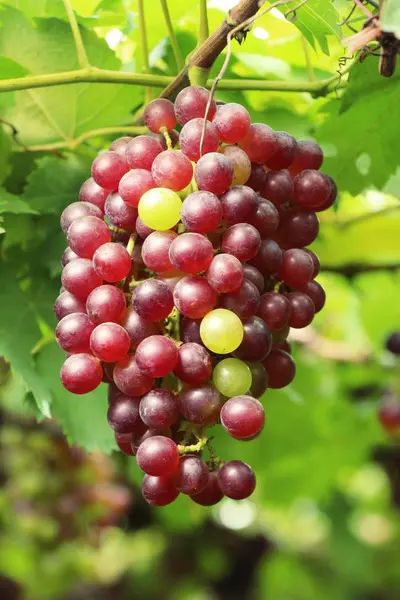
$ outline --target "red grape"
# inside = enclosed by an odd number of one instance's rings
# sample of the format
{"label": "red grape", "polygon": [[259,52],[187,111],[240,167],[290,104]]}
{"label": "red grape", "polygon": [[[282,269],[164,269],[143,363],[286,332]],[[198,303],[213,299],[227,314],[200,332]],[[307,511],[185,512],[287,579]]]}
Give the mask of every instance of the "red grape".
{"label": "red grape", "polygon": [[176,477],[176,487],[181,492],[188,495],[192,495],[200,493],[206,486],[209,480],[209,472],[206,463],[198,457],[194,455],[188,455],[180,457],[179,468]]}
{"label": "red grape", "polygon": [[232,292],[223,294],[220,299],[220,306],[229,310],[237,314],[242,319],[248,319],[257,313],[260,300],[260,294],[256,286],[249,279],[244,279],[240,287]]}
{"label": "red grape", "polygon": [[312,277],[313,279],[319,274],[320,270],[320,262],[317,255],[312,251],[307,248],[303,248],[303,251],[307,253],[311,258],[313,262],[313,273]]}
{"label": "red grape", "polygon": [[135,230],[138,213],[137,209],[125,203],[119,194],[113,192],[107,199],[105,205],[105,214],[112,225],[126,230],[133,231]]}
{"label": "red grape", "polygon": [[290,314],[290,305],[288,299],[282,294],[273,291],[265,293],[261,297],[259,307],[257,314],[272,330],[279,330],[286,326],[289,320]]}
{"label": "red grape", "polygon": [[233,178],[233,167],[229,158],[217,152],[210,152],[199,159],[195,168],[195,179],[199,189],[211,192],[217,195],[223,194],[232,184]]}
{"label": "red grape", "polygon": [[220,200],[212,193],[205,191],[198,191],[187,196],[182,205],[181,212],[181,218],[185,228],[189,231],[200,233],[205,233],[210,232],[217,228],[221,221],[223,212]]}
{"label": "red grape", "polygon": [[166,272],[173,268],[169,256],[169,250],[173,241],[177,238],[177,234],[174,232],[169,230],[167,231],[155,231],[148,236],[144,241],[142,247],[142,255],[143,261],[147,268],[156,272]]}
{"label": "red grape", "polygon": [[234,144],[242,140],[248,134],[251,123],[251,119],[249,113],[242,105],[235,103],[227,103],[226,105],[220,106],[213,120],[213,123],[217,128],[221,141],[230,144]]}
{"label": "red grape", "polygon": [[304,293],[295,291],[296,292],[290,292],[287,296],[290,306],[291,312],[289,322],[290,327],[297,328],[301,328],[305,327],[311,323],[315,314],[315,307],[313,302],[309,296]]}
{"label": "red grape", "polygon": [[170,313],[174,307],[174,303],[172,293],[166,284],[159,280],[153,279],[149,279],[140,284],[135,288],[132,299],[133,309],[142,317],[153,322],[159,321],[165,319]]}
{"label": "red grape", "polygon": [[236,439],[246,439],[254,436],[260,432],[264,426],[265,418],[264,409],[260,402],[251,396],[242,395],[231,398],[223,405],[221,412],[221,423],[227,432]]}
{"label": "red grape", "polygon": [[267,174],[264,166],[256,163],[252,163],[251,167],[251,171],[250,175],[248,179],[244,184],[257,192],[261,192],[264,188],[266,182]]}
{"label": "red grape", "polygon": [[257,317],[251,317],[243,323],[244,333],[243,339],[241,343],[234,353],[234,356],[243,360],[250,361],[259,361],[264,359],[268,355],[271,350],[272,344],[272,337],[269,328],[261,318]]}
{"label": "red grape", "polygon": [[138,466],[148,475],[159,476],[164,476],[173,474],[178,470],[179,462],[179,454],[175,442],[167,437],[158,435],[148,438],[141,443],[138,449],[136,457]]}
{"label": "red grape", "polygon": [[54,312],[57,319],[59,322],[64,317],[70,314],[75,313],[86,313],[86,307],[84,301],[74,296],[68,291],[65,291],[60,294],[56,300],[54,307]]}
{"label": "red grape", "polygon": [[125,296],[121,289],[110,285],[101,285],[92,291],[88,297],[86,303],[86,309],[90,318],[96,325],[104,322],[119,322],[124,314],[126,306]]}
{"label": "red grape", "polygon": [[[207,104],[209,99],[209,92],[204,88],[196,86],[190,86],[182,90],[178,95],[175,101],[175,112],[178,122],[182,125],[184,125],[191,120],[199,117],[204,118]],[[211,121],[216,113],[216,105],[214,100],[212,100],[208,114],[207,119]]]}
{"label": "red grape", "polygon": [[138,215],[136,222],[136,231],[142,240],[145,240],[154,230],[145,225]]}
{"label": "red grape", "polygon": [[98,155],[93,162],[91,172],[93,178],[97,184],[103,188],[110,190],[117,190],[119,182],[124,174],[129,170],[129,168],[125,160],[121,155],[114,151],[106,151]]}
{"label": "red grape", "polygon": [[315,314],[321,311],[325,304],[326,299],[326,295],[324,290],[322,286],[316,281],[312,280],[312,281],[307,282],[307,284],[301,288],[301,291],[311,298],[315,308]]}
{"label": "red grape", "polygon": [[145,124],[149,130],[155,133],[159,133],[160,129],[164,127],[168,130],[173,130],[177,123],[174,109],[174,105],[169,99],[159,98],[154,100],[148,104],[144,112],[144,120]]}
{"label": "red grape", "polygon": [[139,410],[141,419],[149,428],[162,430],[169,427],[176,422],[179,416],[179,404],[173,393],[165,389],[159,388],[155,388],[141,398]]}
{"label": "red grape", "polygon": [[78,298],[84,300],[88,297],[91,291],[102,284],[102,278],[94,271],[91,260],[82,258],[78,258],[65,266],[62,272],[62,284],[65,289]]}
{"label": "red grape", "polygon": [[108,242],[97,248],[93,256],[93,265],[95,272],[108,282],[117,282],[122,280],[129,274],[131,267],[131,258],[126,249],[122,245],[110,242]]}
{"label": "red grape", "polygon": [[102,214],[104,214],[104,205],[107,197],[112,190],[108,190],[101,187],[96,183],[92,177],[83,183],[80,189],[79,196],[80,201],[89,203],[94,205],[99,208]]}
{"label": "red grape", "polygon": [[207,272],[207,282],[219,293],[224,293],[231,292],[238,289],[241,285],[243,281],[243,270],[241,262],[237,258],[230,254],[220,254],[214,257]]}
{"label": "red grape", "polygon": [[113,373],[113,378],[116,385],[121,392],[130,396],[142,396],[150,391],[154,385],[154,379],[143,374],[140,370],[133,355],[127,355],[126,357],[116,363]]}
{"label": "red grape", "polygon": [[211,506],[216,504],[220,502],[224,495],[220,489],[218,482],[218,476],[216,471],[209,472],[209,478],[208,482],[201,492],[190,496],[193,501],[198,504],[204,506]]}
{"label": "red grape", "polygon": [[67,234],[69,228],[72,223],[76,220],[86,216],[92,216],[97,217],[102,220],[103,216],[103,212],[96,206],[88,202],[74,202],[66,207],[62,213],[60,220],[61,228],[64,233]]}
{"label": "red grape", "polygon": [[292,288],[300,288],[308,283],[311,279],[313,274],[314,266],[312,259],[307,253],[300,249],[289,249],[283,253],[282,263],[277,273],[278,277],[288,286]]}
{"label": "red grape", "polygon": [[222,239],[222,251],[233,255],[241,261],[246,261],[255,257],[260,250],[261,240],[259,232],[253,226],[246,223],[239,223],[230,227],[225,233]]}
{"label": "red grape", "polygon": [[129,307],[120,323],[128,333],[130,340],[131,349],[135,349],[143,339],[155,334],[159,333],[157,324],[149,321],[142,317],[131,308]]}
{"label": "red grape", "polygon": [[259,232],[262,239],[268,237],[278,229],[279,223],[279,214],[277,208],[268,200],[260,198],[259,197],[255,211],[250,216],[247,220],[247,222],[254,226]]}
{"label": "red grape", "polygon": [[279,349],[273,349],[263,363],[268,375],[268,384],[271,389],[280,389],[290,384],[295,376],[296,369],[294,359],[286,352]]}
{"label": "red grape", "polygon": [[259,250],[256,256],[251,260],[250,264],[257,268],[262,273],[264,277],[275,274],[278,270],[281,264],[283,254],[281,249],[275,241],[269,239],[265,239],[261,241]]}
{"label": "red grape", "polygon": [[243,275],[245,279],[247,279],[255,284],[260,293],[263,293],[265,284],[264,277],[259,270],[255,267],[251,265],[247,264],[242,264],[243,271]]}
{"label": "red grape", "polygon": [[221,200],[223,211],[223,216],[230,225],[249,222],[249,220],[257,210],[257,194],[250,188],[244,185],[235,185],[228,190],[222,197]]}
{"label": "red grape", "polygon": [[309,169],[313,169],[317,170],[321,167],[323,160],[323,154],[322,150],[318,144],[310,140],[298,140],[294,158],[289,168],[292,175],[295,175],[304,170]]}
{"label": "red grape", "polygon": [[195,387],[182,392],[178,395],[182,413],[186,420],[199,425],[210,425],[215,424],[218,420],[222,404],[222,399],[218,391],[211,385],[204,385]]}
{"label": "red grape", "polygon": [[145,169],[150,171],[155,157],[163,151],[163,149],[159,141],[154,137],[146,135],[141,135],[131,140],[131,142],[127,145],[126,152],[126,159],[130,168],[133,169]]}
{"label": "red grape", "polygon": [[216,306],[217,296],[214,290],[203,277],[197,276],[187,276],[182,279],[176,284],[173,295],[175,305],[179,311],[183,315],[192,319],[199,319],[203,317]]}
{"label": "red grape", "polygon": [[144,498],[150,505],[162,507],[172,503],[178,497],[179,493],[175,486],[175,481],[171,478],[164,476],[154,477],[156,476],[145,475],[143,481],[141,490]]}
{"label": "red grape", "polygon": [[172,242],[169,249],[169,257],[172,264],[177,270],[190,274],[196,274],[208,269],[214,256],[213,247],[210,241],[203,235],[196,233],[185,233],[176,237]]}
{"label": "red grape", "polygon": [[137,365],[142,373],[150,377],[158,378],[163,377],[175,369],[178,361],[178,350],[174,341],[167,337],[160,335],[154,335],[144,339],[137,347],[135,357]]}
{"label": "red grape", "polygon": [[60,320],[56,328],[55,334],[58,345],[64,350],[70,354],[85,353],[90,352],[90,346],[89,342],[91,334],[95,327],[86,314],[81,312],[79,313],[70,313]]}
{"label": "red grape", "polygon": [[331,192],[331,184],[328,177],[324,174],[315,170],[304,170],[294,178],[294,202],[304,208],[317,208],[323,205],[329,199]]}
{"label": "red grape", "polygon": [[260,398],[268,388],[268,376],[265,367],[261,363],[257,362],[248,362],[247,364],[250,369],[252,376],[252,384],[250,390],[251,395],[256,398]]}
{"label": "red grape", "polygon": [[109,406],[107,415],[108,423],[113,430],[121,434],[131,434],[133,433],[141,435],[146,431],[146,427],[140,418],[139,409],[140,398],[136,397],[131,397],[120,393],[113,402]]}
{"label": "red grape", "polygon": [[201,345],[197,343],[184,343],[179,347],[178,356],[178,361],[174,370],[176,376],[182,381],[186,383],[197,385],[204,383],[211,376],[212,370],[212,362],[209,352]]}
{"label": "red grape", "polygon": [[121,136],[112,142],[110,146],[109,150],[116,152],[125,159],[125,156],[126,148],[128,144],[133,138],[130,136]]}
{"label": "red grape", "polygon": [[279,238],[287,248],[299,248],[311,244],[317,237],[319,230],[319,221],[314,212],[302,211],[294,211],[287,214],[281,222],[278,232]]}
{"label": "red grape", "polygon": [[135,453],[132,448],[132,433],[121,433],[115,432],[114,434],[116,443],[118,447],[124,454],[133,456]]}
{"label": "red grape", "polygon": [[252,162],[264,164],[274,153],[277,148],[277,137],[275,131],[267,125],[260,123],[256,123],[251,125],[247,134],[239,143],[239,146],[245,151]]}
{"label": "red grape", "polygon": [[280,132],[276,132],[277,140],[276,138],[277,147],[273,155],[266,161],[266,165],[268,168],[276,170],[285,169],[290,166],[294,159],[297,145],[295,138],[286,132]]}
{"label": "red grape", "polygon": [[64,250],[61,261],[63,268],[67,264],[73,260],[80,257],[76,254],[76,253],[72,251],[70,247],[69,246]]}
{"label": "red grape", "polygon": [[196,320],[185,317],[182,317],[180,324],[180,336],[182,341],[186,343],[192,342],[201,345],[202,341],[200,335],[200,326],[201,320]]}
{"label": "red grape", "polygon": [[128,333],[121,326],[116,323],[110,322],[105,322],[97,326],[92,333],[90,339],[90,347],[93,354],[102,361],[112,363],[119,361],[127,355],[130,347],[130,339]]}
{"label": "red grape", "polygon": [[218,480],[219,486],[224,495],[235,500],[241,500],[250,496],[253,492],[256,486],[256,479],[253,469],[247,464],[238,460],[233,460],[225,463],[218,472]]}
{"label": "red grape", "polygon": [[103,371],[99,361],[90,354],[82,353],[80,354],[74,354],[68,357],[61,368],[60,376],[63,386],[69,391],[75,394],[85,394],[94,390],[100,385],[103,375]]}
{"label": "red grape", "polygon": [[182,152],[191,160],[197,162],[202,154],[206,154],[210,152],[217,152],[219,145],[219,138],[217,130],[210,121],[207,121],[205,131],[202,150],[200,154],[200,144],[204,122],[204,118],[195,118],[185,124],[180,132],[179,141]]}
{"label": "red grape", "polygon": [[68,230],[68,242],[71,249],[81,258],[92,258],[94,253],[98,247],[111,241],[111,233],[107,226],[103,220],[93,216],[86,216],[73,221]]}
{"label": "red grape", "polygon": [[278,208],[287,203],[293,201],[294,187],[293,180],[289,173],[285,171],[271,171],[266,174],[265,184],[260,191],[262,197],[269,200]]}
{"label": "red grape", "polygon": [[150,171],[143,169],[133,169],[123,176],[119,183],[118,192],[122,199],[130,206],[137,208],[141,197],[145,192],[157,186]]}
{"label": "red grape", "polygon": [[193,167],[191,161],[181,151],[171,150],[166,150],[157,155],[152,164],[151,173],[157,186],[170,189],[175,191],[179,191],[185,188],[191,183],[193,175]]}

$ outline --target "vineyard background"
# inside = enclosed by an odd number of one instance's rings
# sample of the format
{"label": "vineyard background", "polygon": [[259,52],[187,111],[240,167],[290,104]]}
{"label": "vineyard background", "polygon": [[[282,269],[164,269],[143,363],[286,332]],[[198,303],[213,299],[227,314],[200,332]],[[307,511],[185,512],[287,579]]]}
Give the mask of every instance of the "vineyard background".
{"label": "vineyard background", "polygon": [[[119,72],[106,83],[88,82],[31,88],[28,80],[47,73],[69,72],[80,67],[64,1],[56,0],[11,0],[0,3],[0,266],[0,379],[0,479],[0,597],[5,600],[165,598],[169,600],[259,599],[278,600],[394,600],[400,593],[399,551],[400,447],[383,432],[376,415],[383,398],[400,394],[399,363],[385,349],[386,335],[400,327],[399,162],[400,120],[397,115],[400,86],[400,71],[388,80],[379,75],[377,57],[345,61],[341,38],[352,33],[342,24],[354,4],[349,0],[308,0],[291,24],[282,16],[293,4],[277,7],[257,21],[241,46],[233,41],[233,55],[215,98],[244,104],[254,120],[302,138],[315,138],[326,152],[323,170],[336,179],[340,194],[336,208],[321,214],[321,234],[312,247],[324,265],[318,279],[327,290],[327,304],[311,328],[293,344],[298,371],[295,381],[283,391],[269,390],[264,402],[267,420],[263,434],[250,445],[216,434],[216,450],[227,459],[239,457],[253,465],[259,479],[254,497],[238,504],[226,499],[212,511],[179,498],[173,505],[154,511],[141,501],[137,486],[140,477],[133,461],[118,454],[105,418],[107,401],[103,387],[84,397],[74,397],[63,389],[57,378],[63,355],[55,343],[52,307],[60,286],[60,257],[66,244],[58,221],[64,206],[78,198],[80,184],[89,177],[90,161],[117,136],[142,132],[135,120],[144,102],[159,94],[196,46],[202,3],[197,0],[171,0],[168,4],[173,38],[159,0],[71,0],[90,62],[94,67]],[[235,3],[229,0],[208,1],[208,30],[214,31]],[[389,0],[388,22],[400,33],[400,13]],[[143,51],[139,16],[145,14],[148,54]],[[358,30],[365,18],[358,8],[351,17]],[[222,53],[211,70],[211,79],[217,74],[225,57]],[[58,427],[65,435],[73,449],[69,449]]]}

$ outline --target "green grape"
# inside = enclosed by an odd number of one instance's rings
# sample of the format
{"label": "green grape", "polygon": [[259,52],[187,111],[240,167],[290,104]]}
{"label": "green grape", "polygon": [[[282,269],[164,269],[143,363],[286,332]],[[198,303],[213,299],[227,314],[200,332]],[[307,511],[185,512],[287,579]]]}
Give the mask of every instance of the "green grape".
{"label": "green grape", "polygon": [[213,382],[218,391],[225,396],[230,397],[246,394],[252,385],[252,377],[250,369],[247,364],[240,360],[235,358],[226,358],[217,364],[213,372]]}
{"label": "green grape", "polygon": [[153,229],[159,231],[165,231],[175,226],[180,221],[180,213],[182,202],[178,194],[170,189],[164,188],[155,188],[149,190],[143,194],[139,202],[138,209],[139,215],[144,224]]}
{"label": "green grape", "polygon": [[242,343],[244,332],[243,325],[239,317],[231,311],[226,309],[215,309],[207,314],[202,320],[200,327],[200,336],[205,346],[214,353],[221,354],[228,354],[234,351]]}

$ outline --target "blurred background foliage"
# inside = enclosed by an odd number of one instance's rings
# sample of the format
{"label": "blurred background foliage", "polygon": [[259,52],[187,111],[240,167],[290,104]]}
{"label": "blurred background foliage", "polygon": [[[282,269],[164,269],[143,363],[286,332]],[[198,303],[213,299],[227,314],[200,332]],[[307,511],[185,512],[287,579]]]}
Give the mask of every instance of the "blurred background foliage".
{"label": "blurred background foliage", "polygon": [[[268,391],[264,398],[267,420],[263,435],[249,445],[216,433],[216,449],[224,459],[240,457],[254,466],[259,483],[252,499],[238,503],[226,499],[214,509],[199,507],[180,497],[175,504],[155,511],[144,505],[137,490],[139,475],[133,461],[115,452],[114,441],[106,422],[106,393],[103,387],[84,397],[73,397],[63,389],[57,378],[63,356],[54,343],[52,306],[59,289],[60,257],[66,242],[59,228],[59,214],[77,196],[95,155],[130,127],[146,93],[142,86],[91,83],[0,93],[0,252],[1,256],[0,367],[0,481],[0,597],[4,600],[99,600],[135,598],[178,600],[394,600],[400,597],[399,559],[400,447],[380,427],[376,413],[383,398],[400,395],[399,363],[383,348],[387,334],[400,327],[400,204],[400,120],[397,116],[400,73],[389,79],[380,78],[375,56],[351,68],[348,88],[317,97],[304,92],[241,90],[240,78],[274,81],[320,81],[344,70],[341,37],[350,33],[342,23],[352,8],[351,0],[309,0],[291,24],[275,9],[257,21],[241,47],[236,44],[226,77],[238,80],[237,89],[216,92],[219,100],[242,102],[256,120],[298,136],[316,139],[325,151],[324,170],[336,179],[340,192],[337,208],[321,215],[321,235],[313,247],[324,265],[319,279],[327,291],[327,307],[316,317],[311,331],[295,336],[294,351],[299,373],[286,390]],[[77,69],[78,65],[70,28],[62,0],[3,0],[0,4],[0,80]],[[140,73],[145,65],[138,34],[138,2],[134,0],[72,0],[91,64],[98,67]],[[178,70],[159,0],[146,0],[145,7],[151,73],[174,76]],[[199,0],[169,0],[170,15],[183,58],[196,47],[199,16]],[[215,29],[235,0],[208,0],[209,30]],[[359,29],[365,17],[356,10],[352,23]],[[224,60],[221,55],[212,71],[215,76]]]}

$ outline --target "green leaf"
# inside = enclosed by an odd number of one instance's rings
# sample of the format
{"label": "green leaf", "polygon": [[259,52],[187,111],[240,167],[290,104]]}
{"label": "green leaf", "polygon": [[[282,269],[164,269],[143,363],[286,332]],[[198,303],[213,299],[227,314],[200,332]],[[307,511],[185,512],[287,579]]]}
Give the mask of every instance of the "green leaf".
{"label": "green leaf", "polygon": [[371,186],[382,188],[398,167],[398,153],[400,134],[400,121],[395,118],[398,108],[398,101],[400,90],[400,73],[389,79],[379,76],[377,61],[372,57],[363,63],[355,65],[351,74],[349,85],[341,101],[333,100],[327,104],[324,110],[326,117],[325,122],[316,130],[316,137],[325,149],[324,169],[335,179],[340,190],[348,190],[354,195]]}
{"label": "green leaf", "polygon": [[80,396],[69,393],[62,385],[59,379],[59,371],[64,359],[64,354],[58,347],[56,343],[52,342],[44,347],[37,357],[37,371],[39,375],[52,392],[53,398],[52,413],[57,422],[61,425],[71,444],[76,444],[90,451],[98,450],[109,453],[116,448],[112,431],[107,422],[107,387],[103,384],[93,392]]}
{"label": "green leaf", "polygon": [[400,8],[398,0],[381,0],[380,15],[379,21],[381,29],[386,32],[390,32],[395,33],[396,37],[400,38]]}
{"label": "green leaf", "polygon": [[[89,83],[23,91],[15,95],[15,106],[6,107],[4,118],[12,122],[19,131],[20,139],[27,145],[51,143],[69,143],[84,132],[101,127],[123,125],[131,121],[131,111],[143,101],[143,87],[112,84],[104,84],[98,85]],[[11,8],[4,8],[0,13],[0,21],[2,25],[2,35],[0,41],[0,53],[16,62],[33,74],[67,71],[78,68],[76,53],[69,23],[55,19],[35,19],[35,26],[28,22],[22,13]],[[104,40],[100,40],[95,33],[81,27],[82,35],[90,62],[94,66],[108,69],[119,70],[121,65]],[[40,52],[32,52],[32,48],[40,49]]]}
{"label": "green leaf", "polygon": [[[314,49],[316,49],[315,39],[324,53],[328,55],[329,50],[327,37],[332,35],[339,39],[341,38],[341,29],[339,25],[340,17],[330,0],[309,0],[306,4],[296,9],[296,17],[293,21],[296,26],[301,32]],[[287,14],[291,20],[293,16],[294,3],[287,3],[277,8],[284,14]]]}
{"label": "green leaf", "polygon": [[0,184],[2,184],[10,172],[11,168],[9,164],[9,155],[11,143],[10,144],[10,139],[6,134],[3,129],[0,128]]}
{"label": "green leaf", "polygon": [[67,204],[78,200],[78,196],[79,190],[82,184],[90,175],[90,159],[82,156],[71,154],[66,160],[55,156],[47,156],[38,160],[36,169],[28,176],[27,183],[23,197],[24,201],[33,209],[43,214],[54,214],[59,215]]}
{"label": "green leaf", "polygon": [[31,391],[41,412],[45,416],[50,416],[51,395],[49,390],[35,371],[32,351],[41,336],[36,320],[36,314],[28,296],[23,293],[12,271],[5,265],[0,263],[0,277],[3,284],[0,288],[0,354],[10,362],[14,372],[23,378],[27,389]]}
{"label": "green leaf", "polygon": [[0,214],[8,213],[11,214],[39,214],[27,203],[17,196],[9,193],[1,187],[0,189]]}

